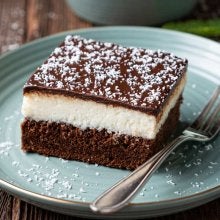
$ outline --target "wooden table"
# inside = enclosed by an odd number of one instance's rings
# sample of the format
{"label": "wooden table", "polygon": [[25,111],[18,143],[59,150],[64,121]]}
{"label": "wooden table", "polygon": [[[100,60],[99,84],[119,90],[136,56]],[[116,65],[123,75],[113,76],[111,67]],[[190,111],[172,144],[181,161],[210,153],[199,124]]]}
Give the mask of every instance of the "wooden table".
{"label": "wooden table", "polygon": [[[15,49],[20,45],[29,41],[48,35],[56,33],[61,31],[86,27],[92,27],[90,23],[80,20],[66,5],[65,1],[61,0],[0,0],[0,53]],[[0,220],[7,220],[11,219],[16,220],[39,220],[46,219],[44,220],[71,219],[76,219],[76,218],[59,214],[39,208],[20,200],[20,199],[12,196],[7,193],[0,190]],[[207,204],[191,210],[168,216],[155,218],[155,220],[172,220],[176,219],[181,220],[185,219],[204,220],[208,219],[215,220],[220,220],[220,198]]]}

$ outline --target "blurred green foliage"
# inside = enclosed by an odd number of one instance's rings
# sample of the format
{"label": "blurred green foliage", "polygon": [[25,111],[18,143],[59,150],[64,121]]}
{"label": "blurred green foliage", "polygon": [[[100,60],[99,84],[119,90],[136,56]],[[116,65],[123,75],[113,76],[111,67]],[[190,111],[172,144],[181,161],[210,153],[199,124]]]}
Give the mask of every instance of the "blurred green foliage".
{"label": "blurred green foliage", "polygon": [[170,22],[163,25],[163,28],[181,31],[199,35],[201,36],[213,38],[211,37],[220,37],[220,19],[212,19],[210,20],[190,20],[182,22]]}

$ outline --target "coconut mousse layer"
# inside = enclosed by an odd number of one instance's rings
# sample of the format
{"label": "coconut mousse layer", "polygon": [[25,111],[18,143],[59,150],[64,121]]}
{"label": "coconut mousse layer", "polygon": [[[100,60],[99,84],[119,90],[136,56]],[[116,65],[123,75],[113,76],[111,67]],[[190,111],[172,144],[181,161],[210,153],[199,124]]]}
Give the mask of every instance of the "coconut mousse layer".
{"label": "coconut mousse layer", "polygon": [[114,106],[87,100],[60,95],[54,95],[41,92],[35,92],[24,94],[22,108],[22,112],[25,117],[38,121],[62,122],[70,124],[83,130],[87,128],[93,128],[99,130],[105,129],[110,132],[115,132],[121,134],[125,134],[150,139],[154,139],[159,130],[167,118],[170,111],[175,105],[181,94],[185,85],[185,75],[174,90],[163,109],[162,114],[158,115],[149,115],[149,114],[119,106]]}

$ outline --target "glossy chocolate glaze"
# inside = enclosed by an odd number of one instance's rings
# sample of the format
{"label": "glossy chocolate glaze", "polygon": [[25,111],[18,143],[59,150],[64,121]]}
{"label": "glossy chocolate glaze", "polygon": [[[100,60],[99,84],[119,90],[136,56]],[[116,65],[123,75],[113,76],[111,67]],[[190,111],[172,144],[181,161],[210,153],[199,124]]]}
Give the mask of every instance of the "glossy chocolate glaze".
{"label": "glossy chocolate glaze", "polygon": [[186,71],[187,65],[187,60],[175,56],[169,53],[161,51],[153,51],[145,49],[129,47],[123,47],[115,44],[98,42],[90,39],[89,40],[76,36],[67,36],[62,44],[54,50],[47,60],[33,73],[27,82],[24,87],[24,94],[30,92],[44,92],[52,94],[62,94],[68,96],[72,96],[91,100],[116,106],[121,106],[155,115],[159,113],[170,95]]}

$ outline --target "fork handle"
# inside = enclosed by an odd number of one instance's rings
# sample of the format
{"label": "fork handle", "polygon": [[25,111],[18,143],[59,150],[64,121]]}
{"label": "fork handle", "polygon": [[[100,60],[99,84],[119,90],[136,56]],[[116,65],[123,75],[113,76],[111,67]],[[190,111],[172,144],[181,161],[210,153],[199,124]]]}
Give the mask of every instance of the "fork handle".
{"label": "fork handle", "polygon": [[128,176],[121,180],[108,190],[106,191],[93,202],[90,207],[94,212],[98,212],[104,214],[109,214],[117,211],[126,206],[129,202],[134,196],[142,187],[150,177],[174,149],[182,143],[193,138],[183,134],[175,139],[150,159],[143,164],[135,170]]}

